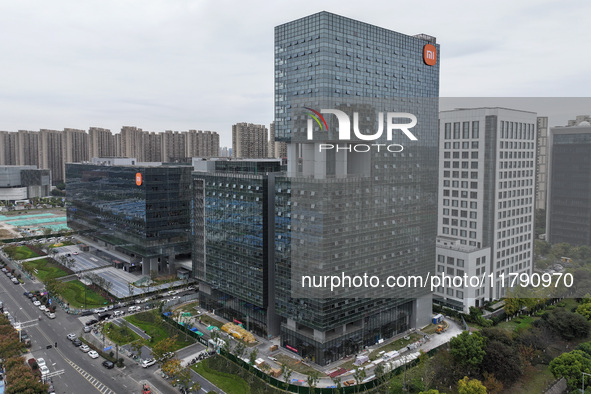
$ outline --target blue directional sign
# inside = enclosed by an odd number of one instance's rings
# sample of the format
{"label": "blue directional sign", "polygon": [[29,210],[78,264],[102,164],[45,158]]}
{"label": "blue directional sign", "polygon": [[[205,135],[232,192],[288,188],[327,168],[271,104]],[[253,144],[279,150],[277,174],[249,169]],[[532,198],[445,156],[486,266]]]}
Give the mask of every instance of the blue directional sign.
{"label": "blue directional sign", "polygon": [[106,347],[102,350],[105,352],[108,351],[112,349],[112,346],[108,346],[110,347]]}

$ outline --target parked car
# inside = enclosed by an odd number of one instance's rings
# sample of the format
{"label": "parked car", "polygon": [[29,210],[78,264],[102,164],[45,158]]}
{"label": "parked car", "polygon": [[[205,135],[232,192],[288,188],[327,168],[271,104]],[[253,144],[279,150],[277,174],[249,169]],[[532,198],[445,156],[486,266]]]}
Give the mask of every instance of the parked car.
{"label": "parked car", "polygon": [[97,314],[103,313],[107,311],[107,309],[105,308],[97,308],[99,309],[95,309],[93,312]]}
{"label": "parked car", "polygon": [[33,300],[33,305],[36,306],[40,306],[41,304],[41,302],[36,300],[34,302]]}
{"label": "parked car", "polygon": [[156,364],[156,360],[154,359],[147,359],[149,360],[144,360],[141,365],[142,365],[143,368],[146,368]]}
{"label": "parked car", "polygon": [[50,313],[47,314],[47,316],[51,319],[55,319],[56,317],[55,313],[50,312]]}
{"label": "parked car", "polygon": [[109,369],[111,369],[115,366],[114,365],[111,361],[106,360],[105,361],[104,360],[102,364],[105,368]]}
{"label": "parked car", "polygon": [[41,311],[45,312],[47,309],[45,305],[40,305],[39,308]]}
{"label": "parked car", "polygon": [[88,354],[91,358],[95,359],[99,357],[99,355],[96,351],[92,350],[88,352]]}
{"label": "parked car", "polygon": [[44,365],[44,366],[39,367],[39,369],[42,375],[43,376],[47,375],[49,372],[49,371],[48,367]]}
{"label": "parked car", "polygon": [[67,335],[67,338],[71,341],[72,341],[77,338],[76,334],[71,333]]}
{"label": "parked car", "polygon": [[43,358],[40,358],[36,359],[36,361],[39,367],[41,368],[42,366],[46,366],[46,363],[44,359]]}
{"label": "parked car", "polygon": [[75,347],[80,347],[82,344],[82,342],[77,338],[72,341],[72,342]]}
{"label": "parked car", "polygon": [[84,344],[83,344],[78,348],[83,352],[88,352],[90,351],[90,347],[88,345]]}
{"label": "parked car", "polygon": [[96,319],[92,319],[86,322],[87,327],[88,326],[90,326],[97,323],[99,321]]}
{"label": "parked car", "polygon": [[89,326],[85,326],[83,330],[84,333],[88,333],[92,331],[92,328]]}
{"label": "parked car", "polygon": [[12,278],[11,281],[16,285],[18,285],[20,283],[17,278]]}

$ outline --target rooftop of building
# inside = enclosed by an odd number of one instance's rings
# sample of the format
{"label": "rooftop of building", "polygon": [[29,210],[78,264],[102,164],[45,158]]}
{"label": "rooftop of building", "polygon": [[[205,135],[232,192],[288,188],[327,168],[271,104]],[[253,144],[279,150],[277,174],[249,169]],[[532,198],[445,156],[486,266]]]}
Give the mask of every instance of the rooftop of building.
{"label": "rooftop of building", "polygon": [[[301,21],[310,18],[317,17],[328,17],[339,18],[345,20],[350,21],[356,24],[360,24],[365,25],[374,29],[377,29],[392,33],[401,34],[405,34],[386,28],[382,27],[369,23],[350,18],[337,14],[327,11],[320,11],[320,12],[302,17],[276,26],[276,29],[280,28],[287,25],[295,24]],[[413,37],[421,40],[430,42],[436,45],[436,37],[423,33],[419,33],[421,34],[409,35],[409,37]]]}
{"label": "rooftop of building", "polygon": [[436,246],[439,247],[462,252],[469,253],[484,249],[488,249],[486,248],[461,244],[461,240],[457,238],[439,235],[436,239]]}
{"label": "rooftop of building", "polygon": [[536,112],[529,111],[511,108],[503,107],[474,107],[472,108],[457,108],[450,110],[444,110],[440,111],[440,113],[444,113],[460,111],[469,111],[488,110],[501,110],[519,112],[527,113],[532,114],[536,114]]}

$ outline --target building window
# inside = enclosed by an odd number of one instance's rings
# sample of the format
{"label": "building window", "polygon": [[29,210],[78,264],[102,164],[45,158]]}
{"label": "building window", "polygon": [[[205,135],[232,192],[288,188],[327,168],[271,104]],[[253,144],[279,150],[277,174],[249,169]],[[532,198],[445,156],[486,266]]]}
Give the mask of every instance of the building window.
{"label": "building window", "polygon": [[451,123],[445,123],[445,131],[444,138],[447,139],[451,139]]}

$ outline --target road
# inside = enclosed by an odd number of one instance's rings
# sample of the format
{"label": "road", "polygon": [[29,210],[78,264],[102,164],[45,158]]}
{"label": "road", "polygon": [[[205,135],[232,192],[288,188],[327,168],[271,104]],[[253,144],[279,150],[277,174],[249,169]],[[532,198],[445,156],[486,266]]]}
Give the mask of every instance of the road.
{"label": "road", "polygon": [[92,359],[72,344],[65,336],[69,333],[74,333],[80,337],[83,333],[83,326],[78,317],[64,313],[61,309],[56,310],[56,319],[48,319],[44,314],[41,320],[37,320],[42,312],[31,303],[29,299],[22,294],[26,291],[39,290],[43,286],[39,283],[26,280],[25,284],[15,285],[1,272],[0,277],[0,299],[4,304],[4,310],[9,312],[19,322],[30,322],[26,330],[31,338],[32,345],[29,353],[24,355],[27,359],[32,357],[45,359],[50,372],[64,370],[61,375],[53,377],[54,387],[57,393],[69,394],[74,393],[141,393],[141,387],[139,381],[148,381],[152,387],[161,393],[179,393],[173,388],[156,373],[157,369],[153,367],[145,369],[127,359],[124,368],[105,369],[102,365],[103,358]]}

